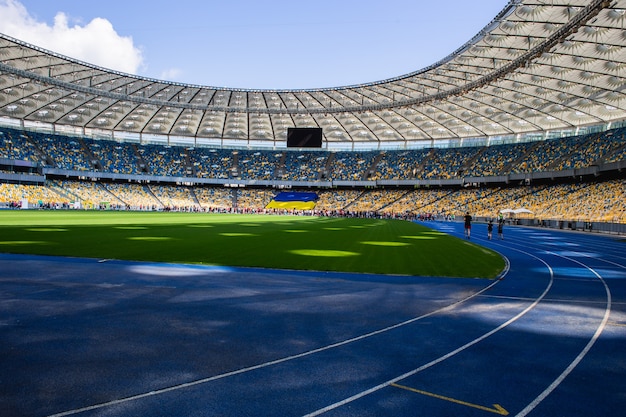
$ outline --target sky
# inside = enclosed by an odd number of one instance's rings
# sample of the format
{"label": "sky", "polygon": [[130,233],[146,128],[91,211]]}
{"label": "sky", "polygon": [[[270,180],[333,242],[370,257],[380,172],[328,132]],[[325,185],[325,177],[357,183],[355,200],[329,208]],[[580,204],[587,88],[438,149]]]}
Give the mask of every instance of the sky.
{"label": "sky", "polygon": [[149,2],[130,0],[0,0],[0,32],[46,49],[99,66],[131,74],[165,80],[206,86],[251,89],[308,89],[338,87],[378,81],[418,71],[446,57],[479,32],[508,4],[508,0],[447,0],[441,3],[429,0],[302,0],[153,0]]}

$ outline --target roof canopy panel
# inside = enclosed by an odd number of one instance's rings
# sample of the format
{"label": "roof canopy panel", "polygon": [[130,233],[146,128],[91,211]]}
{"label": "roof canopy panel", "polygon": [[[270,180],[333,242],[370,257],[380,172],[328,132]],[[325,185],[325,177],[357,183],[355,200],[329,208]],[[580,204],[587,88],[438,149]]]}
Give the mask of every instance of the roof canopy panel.
{"label": "roof canopy panel", "polygon": [[253,141],[285,141],[288,127],[322,127],[327,142],[403,142],[511,135],[626,120],[626,0],[553,0],[548,3],[529,0],[512,0],[480,33],[442,60],[416,72],[372,83],[315,90],[247,90],[183,84],[129,75],[77,61],[0,34],[0,116],[26,121],[139,134],[154,134]]}

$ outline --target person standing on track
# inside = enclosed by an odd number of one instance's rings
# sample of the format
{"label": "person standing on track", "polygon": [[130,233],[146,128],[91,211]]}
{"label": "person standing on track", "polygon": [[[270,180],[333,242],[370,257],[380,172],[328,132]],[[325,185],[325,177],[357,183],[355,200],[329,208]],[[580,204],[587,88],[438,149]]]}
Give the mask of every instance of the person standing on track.
{"label": "person standing on track", "polygon": [[500,219],[498,223],[498,237],[500,240],[504,240],[503,233],[504,219]]}
{"label": "person standing on track", "polygon": [[492,239],[493,225],[493,220],[490,219],[487,226],[488,238],[488,240],[490,240]]}
{"label": "person standing on track", "polygon": [[472,218],[468,211],[465,215],[464,218],[464,223],[465,237],[468,239],[470,239],[471,233],[471,226]]}

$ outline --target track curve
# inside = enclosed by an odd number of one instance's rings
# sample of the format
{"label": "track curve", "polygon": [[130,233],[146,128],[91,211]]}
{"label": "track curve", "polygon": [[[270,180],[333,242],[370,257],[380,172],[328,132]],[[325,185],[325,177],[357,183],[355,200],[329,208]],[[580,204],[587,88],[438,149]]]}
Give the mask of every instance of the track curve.
{"label": "track curve", "polygon": [[[525,416],[563,415],[574,416],[609,415],[621,411],[626,404],[620,384],[626,374],[626,259],[623,240],[597,235],[509,227],[504,241],[484,239],[478,224],[470,240],[499,251],[510,262],[502,280],[392,277],[238,269],[217,269],[122,262],[0,255],[3,290],[0,369],[14,380],[0,380],[0,401],[11,416],[183,415],[372,416],[380,415],[477,416],[493,414]],[[461,225],[454,223],[427,223],[438,230],[462,236]]]}

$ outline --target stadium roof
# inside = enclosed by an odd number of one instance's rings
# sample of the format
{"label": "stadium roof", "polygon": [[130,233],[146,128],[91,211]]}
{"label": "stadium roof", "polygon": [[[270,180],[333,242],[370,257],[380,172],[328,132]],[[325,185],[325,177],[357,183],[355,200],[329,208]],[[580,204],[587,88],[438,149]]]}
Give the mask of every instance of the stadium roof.
{"label": "stadium roof", "polygon": [[147,137],[186,138],[192,143],[232,143],[285,147],[288,127],[322,127],[327,147],[394,146],[420,141],[506,136],[554,130],[573,130],[582,126],[626,120],[626,0],[512,0],[490,23],[464,45],[444,59],[416,72],[381,81],[326,89],[280,90],[233,89],[171,82],[125,74],[79,61],[0,34],[0,117],[33,126],[52,126],[85,134],[97,132]]}

